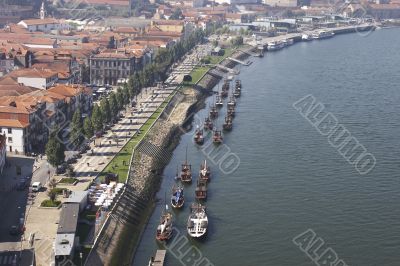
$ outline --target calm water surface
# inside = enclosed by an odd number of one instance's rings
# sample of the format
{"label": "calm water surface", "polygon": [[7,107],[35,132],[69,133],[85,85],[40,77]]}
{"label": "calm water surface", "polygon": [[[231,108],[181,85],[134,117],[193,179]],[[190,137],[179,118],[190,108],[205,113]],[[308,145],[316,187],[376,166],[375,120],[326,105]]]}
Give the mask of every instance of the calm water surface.
{"label": "calm water surface", "polygon": [[[243,86],[243,93],[238,103],[233,132],[225,134],[225,142],[240,158],[240,166],[234,173],[227,175],[221,172],[216,165],[211,165],[213,177],[210,184],[207,205],[210,223],[208,236],[202,241],[190,240],[215,265],[237,265],[306,266],[315,265],[291,240],[296,236],[311,227],[348,265],[400,266],[400,141],[400,89],[399,54],[400,29],[378,30],[366,38],[355,34],[336,36],[332,39],[298,44],[280,51],[266,54],[265,58],[252,58],[253,64],[249,67],[242,67],[240,76]],[[294,102],[308,94],[314,95],[377,159],[376,167],[367,175],[362,176],[329,145],[326,137],[320,135],[292,106]],[[196,178],[200,163],[204,158],[204,154],[192,144],[192,133],[187,133],[182,139],[165,171],[161,190],[157,196],[161,199],[146,228],[133,265],[145,265],[158,247],[154,237],[166,190],[169,198],[170,189],[175,181],[176,165],[184,161],[186,145]],[[189,210],[187,203],[183,210],[175,212],[176,227],[186,236],[185,225]],[[185,189],[186,203],[194,201],[195,182]],[[169,255],[167,266],[181,265],[173,256]],[[198,116],[205,117],[207,111],[201,110]]]}

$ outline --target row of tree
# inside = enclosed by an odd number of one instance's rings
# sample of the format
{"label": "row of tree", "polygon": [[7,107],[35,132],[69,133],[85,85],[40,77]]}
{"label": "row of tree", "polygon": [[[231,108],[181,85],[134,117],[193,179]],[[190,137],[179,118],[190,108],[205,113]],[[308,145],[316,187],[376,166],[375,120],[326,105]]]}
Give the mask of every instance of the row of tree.
{"label": "row of tree", "polygon": [[[178,61],[197,44],[203,42],[205,36],[215,31],[219,27],[215,26],[210,30],[206,32],[200,29],[195,30],[189,37],[182,41],[177,42],[175,45],[169,48],[159,49],[155,55],[152,63],[145,66],[141,71],[137,71],[130,77],[128,81],[122,88],[118,88],[116,93],[111,92],[109,96],[101,100],[99,105],[95,104],[90,115],[82,119],[82,114],[79,108],[74,112],[71,122],[69,141],[77,147],[82,144],[85,138],[89,139],[94,136],[96,132],[101,132],[106,124],[114,123],[118,117],[120,111],[128,104],[141,92],[142,88],[151,86],[157,81],[166,79],[168,70],[172,64]],[[51,133],[46,148],[46,153],[49,163],[55,166],[61,165],[65,159],[65,147],[59,134],[59,129],[54,129]]]}

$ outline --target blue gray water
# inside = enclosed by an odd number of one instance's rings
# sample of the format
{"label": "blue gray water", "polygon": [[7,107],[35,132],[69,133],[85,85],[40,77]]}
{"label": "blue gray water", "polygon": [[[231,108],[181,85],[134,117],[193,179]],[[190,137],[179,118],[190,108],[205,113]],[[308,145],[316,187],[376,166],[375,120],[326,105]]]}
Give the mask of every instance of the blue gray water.
{"label": "blue gray water", "polygon": [[[266,54],[263,59],[253,58],[254,63],[249,67],[242,67],[240,75],[243,86],[243,94],[239,101],[233,131],[225,136],[225,142],[240,159],[240,165],[233,174],[223,174],[217,165],[212,165],[213,178],[209,186],[209,196],[207,203],[210,222],[209,233],[204,241],[191,241],[213,265],[238,265],[305,266],[316,264],[292,242],[293,238],[310,228],[326,242],[319,253],[330,246],[347,265],[400,266],[400,141],[400,89],[399,54],[400,29],[377,30],[367,37],[352,34],[337,36],[329,40],[300,43],[280,51]],[[376,166],[368,175],[361,175],[329,144],[326,136],[322,136],[291,106],[294,102],[308,94],[314,95],[376,158]],[[196,174],[204,155],[192,143],[189,133],[184,135],[164,173],[162,188],[158,195],[161,200],[154,212],[145,231],[133,265],[145,265],[158,247],[154,235],[163,203],[164,191],[170,192],[177,166],[185,158],[185,147],[189,146],[188,155]],[[185,236],[185,224],[189,210],[187,204],[185,210],[175,213],[176,225]],[[195,182],[185,190],[187,203],[193,201]],[[168,254],[168,266],[182,265],[172,255]],[[205,110],[201,110],[199,116],[205,117]]]}

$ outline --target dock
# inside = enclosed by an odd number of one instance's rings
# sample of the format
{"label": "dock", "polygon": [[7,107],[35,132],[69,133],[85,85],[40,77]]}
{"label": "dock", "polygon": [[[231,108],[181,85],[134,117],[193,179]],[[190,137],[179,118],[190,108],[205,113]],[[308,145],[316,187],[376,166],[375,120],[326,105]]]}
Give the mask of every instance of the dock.
{"label": "dock", "polygon": [[360,24],[362,25],[349,26],[345,26],[333,28],[323,28],[309,31],[292,33],[270,37],[263,37],[259,40],[254,40],[246,43],[259,49],[266,50],[267,46],[269,42],[279,42],[284,40],[291,39],[296,43],[302,41],[302,34],[312,34],[317,32],[320,30],[329,30],[337,34],[341,34],[357,32],[369,31],[374,30],[375,26],[368,24]]}
{"label": "dock", "polygon": [[166,255],[166,250],[157,250],[156,253],[155,257],[152,257],[150,261],[148,266],[164,266],[165,259]]}

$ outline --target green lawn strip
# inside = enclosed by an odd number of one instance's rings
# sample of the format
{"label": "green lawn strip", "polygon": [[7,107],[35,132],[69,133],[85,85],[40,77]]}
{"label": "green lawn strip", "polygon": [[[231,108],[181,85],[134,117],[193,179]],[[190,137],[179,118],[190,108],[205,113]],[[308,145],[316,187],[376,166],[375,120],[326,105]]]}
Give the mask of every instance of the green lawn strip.
{"label": "green lawn strip", "polygon": [[58,207],[61,203],[62,202],[57,200],[53,201],[49,199],[45,199],[47,200],[43,200],[41,203],[40,207]]}
{"label": "green lawn strip", "polygon": [[[148,132],[148,131],[152,125],[158,118],[161,114],[164,109],[172,98],[174,93],[169,96],[166,99],[154,113],[147,120],[140,128],[140,135],[135,134],[125,145],[118,154],[117,153],[114,157],[105,168],[98,176],[102,182],[107,174],[107,173],[111,173],[118,174],[119,178],[119,182],[125,182],[127,178],[129,169],[129,164],[132,154],[134,148],[141,142]],[[124,162],[125,160],[125,166]]]}

